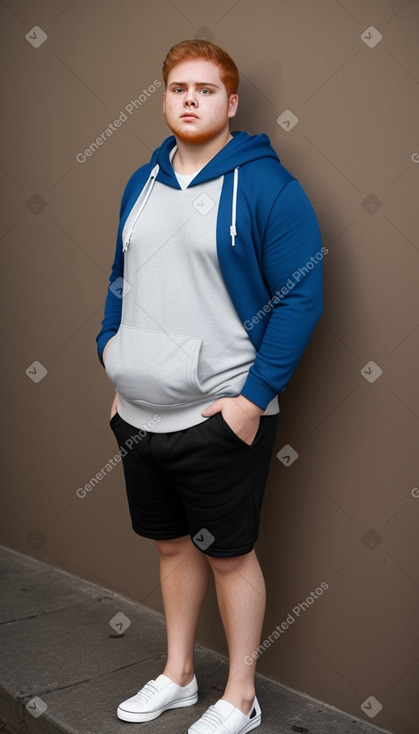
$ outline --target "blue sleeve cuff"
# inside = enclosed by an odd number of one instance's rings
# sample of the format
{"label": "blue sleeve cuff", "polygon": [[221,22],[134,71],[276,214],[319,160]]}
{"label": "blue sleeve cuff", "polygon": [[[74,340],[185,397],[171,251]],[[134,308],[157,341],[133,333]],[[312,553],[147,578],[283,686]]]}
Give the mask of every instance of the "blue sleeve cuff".
{"label": "blue sleeve cuff", "polygon": [[262,409],[264,411],[274,397],[278,394],[277,390],[267,383],[263,381],[251,372],[250,371],[241,392],[242,395]]}

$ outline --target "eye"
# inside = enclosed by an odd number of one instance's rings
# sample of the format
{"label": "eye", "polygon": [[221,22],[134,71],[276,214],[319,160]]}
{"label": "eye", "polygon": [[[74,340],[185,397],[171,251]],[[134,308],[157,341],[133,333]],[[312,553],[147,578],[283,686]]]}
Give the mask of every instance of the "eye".
{"label": "eye", "polygon": [[177,87],[178,88],[174,88],[171,90],[175,93],[181,93],[183,92],[183,88]]}
{"label": "eye", "polygon": [[201,92],[205,95],[207,95],[212,94],[212,90],[206,88],[202,88],[204,89],[201,89]]}

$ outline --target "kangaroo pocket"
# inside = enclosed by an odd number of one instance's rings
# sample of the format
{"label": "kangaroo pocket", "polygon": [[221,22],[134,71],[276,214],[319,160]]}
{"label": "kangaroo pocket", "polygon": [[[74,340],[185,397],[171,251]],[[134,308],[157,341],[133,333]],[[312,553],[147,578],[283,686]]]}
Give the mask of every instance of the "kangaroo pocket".
{"label": "kangaroo pocket", "polygon": [[108,375],[118,393],[128,401],[151,406],[179,406],[199,400],[203,393],[198,377],[198,362],[202,339],[182,335],[121,325],[116,335],[112,340],[106,353],[105,366]]}

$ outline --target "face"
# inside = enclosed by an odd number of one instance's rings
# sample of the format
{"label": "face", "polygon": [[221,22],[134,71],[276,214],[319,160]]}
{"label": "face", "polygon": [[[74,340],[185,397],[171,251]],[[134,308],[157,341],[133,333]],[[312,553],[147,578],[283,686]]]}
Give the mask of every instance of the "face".
{"label": "face", "polygon": [[181,141],[193,144],[201,144],[209,141],[224,131],[229,131],[229,119],[235,116],[238,103],[238,94],[228,96],[226,89],[220,78],[220,68],[212,62],[204,59],[188,59],[178,64],[170,71],[167,82],[167,87],[163,101],[163,110],[168,126],[176,137]]}

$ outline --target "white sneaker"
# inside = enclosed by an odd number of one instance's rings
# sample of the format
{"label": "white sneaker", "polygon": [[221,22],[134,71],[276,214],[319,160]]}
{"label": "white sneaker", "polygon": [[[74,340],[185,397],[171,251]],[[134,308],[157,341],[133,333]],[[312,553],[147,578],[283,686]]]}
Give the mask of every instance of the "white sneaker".
{"label": "white sneaker", "polygon": [[261,710],[257,698],[255,698],[249,715],[245,714],[228,701],[221,699],[209,708],[198,721],[193,724],[188,730],[188,734],[246,734],[261,724]]}
{"label": "white sneaker", "polygon": [[198,699],[198,690],[196,677],[194,676],[191,682],[182,688],[162,673],[154,680],[149,681],[137,694],[121,703],[117,710],[117,715],[119,719],[130,722],[145,722],[150,721],[158,717],[166,710],[192,705],[196,703]]}

